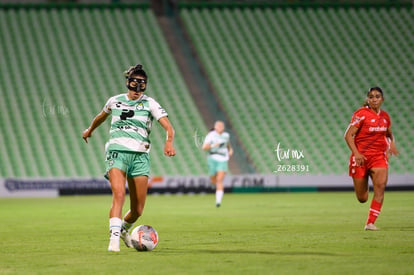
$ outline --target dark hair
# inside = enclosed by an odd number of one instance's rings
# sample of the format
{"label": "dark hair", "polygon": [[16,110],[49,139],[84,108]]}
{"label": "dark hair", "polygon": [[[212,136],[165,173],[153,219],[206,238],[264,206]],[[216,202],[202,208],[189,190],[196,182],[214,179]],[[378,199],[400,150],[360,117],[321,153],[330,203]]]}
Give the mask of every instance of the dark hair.
{"label": "dark hair", "polygon": [[134,75],[138,76],[142,76],[146,79],[148,78],[146,72],[141,68],[144,67],[140,64],[138,64],[134,66],[131,66],[128,70],[124,72],[125,77],[128,78]]}
{"label": "dark hair", "polygon": [[[377,91],[381,93],[381,94],[383,98],[383,92],[381,88],[377,86],[373,87],[372,87],[368,90],[367,95],[368,98],[370,92],[375,91]],[[363,106],[369,106],[368,101],[368,99],[366,99],[363,104]]]}
{"label": "dark hair", "polygon": [[383,97],[383,92],[381,88],[377,86],[373,87],[371,87],[368,92],[367,95],[368,96],[370,92],[375,91],[373,90],[380,92]]}

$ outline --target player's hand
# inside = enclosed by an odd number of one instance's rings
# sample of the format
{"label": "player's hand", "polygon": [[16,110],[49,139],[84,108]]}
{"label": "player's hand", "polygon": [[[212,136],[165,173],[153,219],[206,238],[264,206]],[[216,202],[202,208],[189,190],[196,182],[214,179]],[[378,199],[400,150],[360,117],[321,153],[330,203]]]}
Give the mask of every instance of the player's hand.
{"label": "player's hand", "polygon": [[354,153],[354,158],[357,166],[363,166],[365,162],[365,161],[367,158],[363,155],[359,153],[355,154]]}
{"label": "player's hand", "polygon": [[391,142],[390,147],[388,151],[388,153],[391,155],[395,155],[396,157],[399,153],[398,148],[397,150],[396,146],[394,142]]}
{"label": "player's hand", "polygon": [[88,128],[84,130],[82,136],[86,143],[88,143],[88,138],[92,136],[90,129],[91,128]]}
{"label": "player's hand", "polygon": [[170,157],[175,156],[176,152],[173,146],[172,142],[168,141],[165,143],[164,152],[165,155]]}

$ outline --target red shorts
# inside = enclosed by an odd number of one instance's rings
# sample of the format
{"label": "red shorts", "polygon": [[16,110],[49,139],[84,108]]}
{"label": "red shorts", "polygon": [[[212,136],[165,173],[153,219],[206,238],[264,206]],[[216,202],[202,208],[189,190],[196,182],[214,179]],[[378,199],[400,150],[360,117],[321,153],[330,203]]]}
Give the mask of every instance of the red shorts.
{"label": "red shorts", "polygon": [[349,176],[353,177],[354,178],[363,178],[367,176],[370,169],[373,168],[388,168],[388,159],[386,154],[384,153],[385,154],[380,154],[368,156],[364,156],[367,158],[362,166],[357,166],[354,157],[353,153],[351,155],[349,163]]}

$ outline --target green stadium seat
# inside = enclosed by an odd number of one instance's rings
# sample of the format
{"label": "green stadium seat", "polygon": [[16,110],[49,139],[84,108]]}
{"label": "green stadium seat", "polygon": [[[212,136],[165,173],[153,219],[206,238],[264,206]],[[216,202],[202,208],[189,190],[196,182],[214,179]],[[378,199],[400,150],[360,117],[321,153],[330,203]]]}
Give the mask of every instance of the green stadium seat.
{"label": "green stadium seat", "polygon": [[[265,150],[279,141],[293,147],[303,147],[311,159],[306,160],[312,163],[311,173],[346,174],[349,151],[343,139],[343,134],[352,114],[361,104],[369,86],[380,85],[387,89],[389,85],[408,85],[398,89],[408,102],[412,101],[409,91],[410,72],[414,71],[412,59],[413,49],[409,42],[414,40],[413,21],[413,11],[406,8],[333,8],[274,8],[242,8],[224,9],[181,8],[180,14],[191,37],[203,63],[208,69],[208,75],[219,94],[219,100],[224,103],[231,121],[236,122],[236,131],[259,173],[271,173],[273,168],[272,150]],[[400,108],[403,96],[394,98],[392,106],[385,104],[390,113],[399,114],[392,108]],[[397,119],[394,126],[404,132],[406,123]],[[395,172],[407,171],[399,162]],[[233,106],[241,106],[243,111],[235,112]],[[402,138],[401,147],[411,143]],[[259,147],[252,140],[261,142]],[[211,63],[216,64],[215,68],[211,69]],[[403,136],[412,136],[406,131]],[[252,83],[242,80],[253,79]]]}
{"label": "green stadium seat", "polygon": [[[129,66],[141,61],[150,77],[148,95],[153,96],[167,109],[176,129],[176,140],[177,158],[172,159],[164,157],[162,152],[165,135],[162,128],[154,125],[152,136],[154,146],[151,154],[153,175],[167,175],[202,174],[206,171],[204,153],[192,143],[195,129],[206,134],[207,129],[184,82],[152,11],[144,8],[118,9],[104,8],[100,9],[80,8],[47,8],[28,8],[0,9],[0,31],[5,39],[0,40],[2,59],[0,66],[2,73],[0,77],[3,114],[0,125],[3,133],[10,133],[1,148],[1,156],[7,156],[5,166],[0,169],[2,177],[101,177],[104,172],[104,146],[108,136],[108,123],[97,129],[88,145],[81,139],[81,133],[89,124],[92,119],[102,108],[106,100],[113,95],[125,91],[122,72]],[[125,26],[125,22],[139,22],[141,31],[138,35],[131,35]],[[21,112],[17,106],[21,106],[27,111]],[[67,110],[65,115],[59,108]]]}
{"label": "green stadium seat", "polygon": [[[305,150],[307,156],[302,162],[310,164],[310,174],[346,174],[349,150],[343,139],[343,134],[352,114],[361,104],[369,87],[377,85],[384,87],[386,98],[384,107],[393,117],[393,129],[402,152],[399,157],[391,160],[393,173],[409,173],[413,163],[410,157],[413,153],[412,126],[414,119],[410,116],[411,108],[414,65],[414,11],[404,7],[359,8],[339,6],[335,8],[293,8],[289,7],[247,8],[180,8],[180,15],[209,79],[214,86],[233,128],[252,164],[259,173],[273,173],[275,162],[275,147],[279,142],[286,147]],[[193,141],[195,132],[206,134],[208,130],[185,84],[152,11],[144,8],[117,9],[63,8],[14,8],[0,9],[1,57],[0,91],[2,114],[0,128],[4,138],[0,140],[2,163],[0,171],[2,177],[100,177],[103,173],[104,146],[108,133],[108,123],[98,129],[90,143],[86,146],[80,136],[82,131],[102,108],[105,100],[116,93],[124,91],[122,72],[127,66],[142,62],[150,76],[148,94],[155,97],[167,110],[176,129],[176,145],[178,153],[174,159],[165,158],[162,153],[164,136],[162,128],[155,123],[152,138],[154,145],[151,154],[153,175],[175,175],[206,174],[205,155]],[[142,26],[140,36],[131,36],[123,22],[136,22]],[[29,92],[30,97],[21,96],[23,91]],[[30,111],[20,113],[18,106]]]}

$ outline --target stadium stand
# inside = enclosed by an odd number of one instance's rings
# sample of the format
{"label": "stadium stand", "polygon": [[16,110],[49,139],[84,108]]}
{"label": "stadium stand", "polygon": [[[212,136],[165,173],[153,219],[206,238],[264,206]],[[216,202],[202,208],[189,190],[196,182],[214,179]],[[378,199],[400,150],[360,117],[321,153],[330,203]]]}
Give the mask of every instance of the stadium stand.
{"label": "stadium stand", "polygon": [[[369,87],[378,85],[384,88],[386,101],[383,107],[393,118],[393,129],[401,149],[401,157],[392,160],[391,172],[404,174],[412,171],[413,121],[409,115],[413,107],[405,102],[411,102],[413,95],[414,50],[412,42],[414,38],[413,24],[414,12],[410,7],[360,7],[350,6],[310,8],[305,6],[239,7],[206,5],[194,7],[183,5],[180,10],[180,15],[211,80],[233,123],[247,151],[253,160],[258,172],[267,173],[274,171],[277,164],[307,164],[311,174],[347,174],[347,157],[350,153],[342,137],[353,112],[361,105]],[[304,159],[278,161],[276,151],[278,142],[284,149],[303,150]]]}
{"label": "stadium stand", "polygon": [[[216,6],[180,6],[180,16],[197,54],[229,118],[245,152],[259,173],[273,173],[278,164],[308,164],[310,174],[346,174],[349,151],[343,139],[343,134],[353,113],[361,104],[369,87],[378,85],[384,88],[386,100],[383,107],[393,117],[393,128],[401,153],[400,157],[391,159],[391,173],[403,174],[412,173],[413,133],[414,118],[409,115],[413,110],[414,88],[414,10],[404,5],[399,7],[393,5],[372,7],[342,6],[328,7],[284,6]],[[155,14],[145,5],[86,7],[42,5],[44,6],[0,6],[0,71],[0,149],[0,177],[66,178],[71,177],[101,177],[104,172],[104,145],[107,139],[109,122],[98,129],[87,146],[80,135],[110,96],[125,91],[122,72],[130,65],[142,63],[149,76],[148,95],[153,96],[166,108],[176,129],[177,156],[172,160],[162,155],[164,134],[157,122],[151,135],[154,146],[151,154],[153,175],[197,175],[206,173],[204,154],[197,143],[208,130],[181,75],[156,20]],[[277,147],[290,152],[289,160],[278,160]],[[292,151],[302,152],[305,157],[296,159]],[[129,26],[140,25],[139,32]]]}
{"label": "stadium stand", "polygon": [[[24,8],[17,7],[0,9],[0,24],[1,42],[0,53],[2,57],[0,82],[1,92],[1,143],[0,157],[2,161],[0,173],[1,177],[102,177],[104,170],[104,145],[108,136],[109,122],[97,129],[87,146],[80,135],[96,114],[101,111],[107,99],[111,96],[125,91],[123,72],[128,66],[142,63],[149,76],[148,95],[153,96],[165,107],[176,130],[176,147],[178,154],[174,159],[163,157],[163,149],[165,137],[164,130],[155,122],[151,134],[154,145],[151,152],[152,164],[152,173],[156,175],[175,175],[200,174],[205,171],[204,153],[195,145],[194,136],[196,129],[201,136],[208,132],[200,115],[166,44],[153,13],[149,8],[76,8],[69,6],[65,8],[43,6]],[[139,32],[130,27],[135,24],[140,24]]]}

